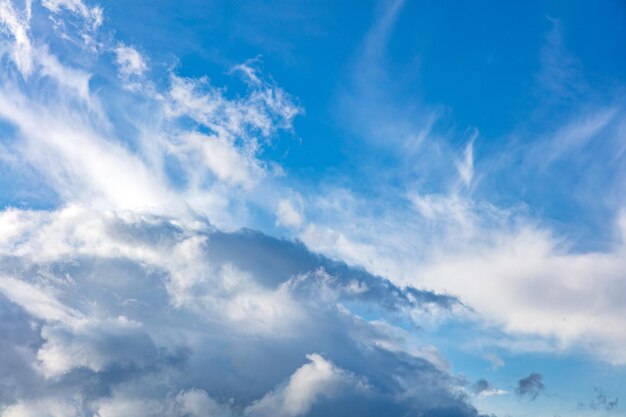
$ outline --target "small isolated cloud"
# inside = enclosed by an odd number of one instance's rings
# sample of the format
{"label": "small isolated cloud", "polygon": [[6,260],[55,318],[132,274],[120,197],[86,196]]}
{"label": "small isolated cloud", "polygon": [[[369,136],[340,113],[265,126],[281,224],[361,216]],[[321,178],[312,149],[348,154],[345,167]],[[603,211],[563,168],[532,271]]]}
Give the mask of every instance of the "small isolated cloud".
{"label": "small isolated cloud", "polygon": [[596,387],[595,386],[594,390],[596,397],[589,405],[590,409],[598,410],[611,411],[617,408],[620,399],[616,397],[612,399],[608,395],[603,389]]}
{"label": "small isolated cloud", "polygon": [[493,387],[486,379],[480,379],[471,386],[471,390],[475,395],[479,396],[488,397],[498,395],[503,395],[507,393],[506,391],[499,389]]}
{"label": "small isolated cloud", "polygon": [[243,75],[245,81],[251,84],[256,85],[261,85],[263,82],[257,73],[257,70],[254,65],[256,62],[260,60],[260,56],[256,58],[248,61],[247,62],[233,67],[232,72],[237,72]]}
{"label": "small isolated cloud", "polygon": [[545,386],[543,382],[543,375],[537,372],[533,372],[528,376],[519,380],[518,385],[516,389],[516,394],[521,397],[528,397],[533,400],[537,398],[545,389]]}
{"label": "small isolated cloud", "polygon": [[141,76],[147,69],[147,65],[142,55],[135,49],[131,47],[123,45],[119,45],[115,50],[116,58],[116,62],[119,68],[119,73],[122,78],[128,78],[131,76]]}
{"label": "small isolated cloud", "polygon": [[485,391],[489,390],[491,387],[488,381],[484,379],[481,379],[477,381],[472,385],[472,391],[476,394],[480,394]]}

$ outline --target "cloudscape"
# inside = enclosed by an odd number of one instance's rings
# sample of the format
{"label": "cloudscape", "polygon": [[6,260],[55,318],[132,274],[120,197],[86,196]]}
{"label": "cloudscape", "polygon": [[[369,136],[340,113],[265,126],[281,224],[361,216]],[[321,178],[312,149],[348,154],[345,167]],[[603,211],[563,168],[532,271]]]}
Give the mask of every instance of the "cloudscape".
{"label": "cloudscape", "polygon": [[497,2],[393,0],[336,1],[326,0],[199,1],[0,0],[0,417],[503,417],[626,416],[626,123],[626,4],[622,0]]}

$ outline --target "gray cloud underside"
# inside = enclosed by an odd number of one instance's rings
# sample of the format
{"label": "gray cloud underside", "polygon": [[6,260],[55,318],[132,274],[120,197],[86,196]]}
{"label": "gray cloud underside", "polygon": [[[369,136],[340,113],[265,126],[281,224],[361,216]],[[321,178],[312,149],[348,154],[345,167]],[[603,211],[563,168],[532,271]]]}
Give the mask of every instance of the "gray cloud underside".
{"label": "gray cloud underside", "polygon": [[[0,349],[3,359],[0,363],[0,413],[4,416],[111,416],[116,415],[179,416],[297,416],[369,415],[474,416],[478,414],[458,387],[459,381],[423,352],[406,344],[406,332],[387,323],[384,317],[413,317],[435,311],[451,311],[459,305],[453,298],[411,288],[399,288],[388,281],[315,254],[298,243],[275,239],[253,231],[222,233],[201,220],[185,224],[161,217],[111,213],[97,214],[74,206],[54,212],[7,211],[1,221],[5,238],[0,240]],[[379,319],[366,321],[349,309],[375,315]]]}

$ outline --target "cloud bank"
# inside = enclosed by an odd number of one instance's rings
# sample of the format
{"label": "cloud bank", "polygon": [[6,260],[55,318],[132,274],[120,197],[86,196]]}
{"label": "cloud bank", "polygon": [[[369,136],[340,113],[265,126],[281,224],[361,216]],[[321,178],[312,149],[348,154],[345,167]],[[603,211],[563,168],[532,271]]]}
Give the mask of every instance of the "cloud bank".
{"label": "cloud bank", "polygon": [[[169,218],[133,212],[100,212],[73,206],[52,212],[6,210],[0,217],[2,231],[0,289],[4,317],[2,351],[9,360],[1,362],[3,378],[2,415],[107,416],[126,414],[157,416],[243,416],[360,415],[378,415],[383,409],[389,415],[478,415],[458,386],[463,383],[441,366],[433,350],[414,344],[403,330],[390,324],[394,316],[417,317],[434,310],[451,311],[459,304],[455,299],[409,288],[399,288],[383,279],[312,254],[304,246],[253,232],[223,233],[199,219],[188,224]],[[367,321],[354,311],[374,311],[377,319]]]}

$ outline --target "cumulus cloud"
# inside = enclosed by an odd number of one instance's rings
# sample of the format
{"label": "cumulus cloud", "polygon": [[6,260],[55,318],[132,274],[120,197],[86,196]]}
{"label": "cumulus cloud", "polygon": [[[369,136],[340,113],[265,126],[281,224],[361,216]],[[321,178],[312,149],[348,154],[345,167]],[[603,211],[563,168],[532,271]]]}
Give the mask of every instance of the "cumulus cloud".
{"label": "cumulus cloud", "polygon": [[261,399],[255,402],[246,409],[245,414],[254,417],[295,417],[307,414],[317,401],[337,395],[340,391],[350,389],[367,390],[367,383],[338,368],[333,364],[318,354],[311,354],[306,356],[310,362],[304,365],[295,371],[284,386],[267,394]]}
{"label": "cumulus cloud", "polygon": [[80,415],[80,402],[75,398],[60,399],[55,397],[49,397],[30,402],[23,402],[21,401],[11,405],[3,410],[3,416],[8,417],[65,417],[69,416]]}
{"label": "cumulus cloud", "polygon": [[[21,359],[10,365],[15,379],[5,380],[2,401],[7,415],[34,415],[45,409],[54,415],[85,415],[110,416],[125,412],[152,416],[203,415],[205,407],[220,415],[341,415],[348,404],[361,414],[385,408],[390,415],[426,412],[446,407],[465,417],[478,415],[456,388],[455,377],[437,363],[436,354],[403,335],[404,331],[385,321],[397,315],[420,318],[418,311],[431,308],[450,309],[458,302],[452,298],[410,288],[398,288],[386,280],[311,253],[302,245],[251,232],[222,233],[200,219],[178,219],[133,212],[105,212],[74,206],[53,212],[9,210],[0,215],[3,233],[0,242],[0,307],[14,311],[16,327],[27,326],[28,332],[15,332],[3,327],[3,350]],[[360,305],[376,313],[376,320],[367,321],[350,309]]]}
{"label": "cumulus cloud", "polygon": [[96,404],[94,417],[113,417],[123,415],[137,415],[153,417],[161,416],[184,417],[233,417],[237,415],[230,407],[230,403],[220,403],[207,395],[206,391],[196,389],[182,390],[176,394],[170,394],[164,399],[137,399],[118,392],[111,399],[104,399]]}

